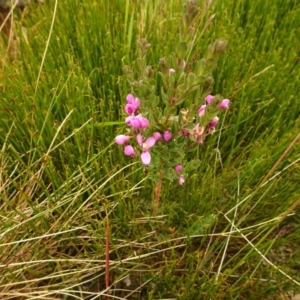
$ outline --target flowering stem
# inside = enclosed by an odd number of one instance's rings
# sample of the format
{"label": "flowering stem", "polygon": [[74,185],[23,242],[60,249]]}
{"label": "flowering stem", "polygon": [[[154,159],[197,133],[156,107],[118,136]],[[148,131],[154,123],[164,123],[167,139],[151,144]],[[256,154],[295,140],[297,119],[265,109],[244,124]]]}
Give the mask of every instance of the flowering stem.
{"label": "flowering stem", "polygon": [[162,184],[163,178],[161,170],[159,173],[158,171],[159,177],[160,179],[158,183],[157,182],[155,187],[154,194],[154,205],[153,216],[155,217],[157,214],[159,204],[160,196],[161,196]]}

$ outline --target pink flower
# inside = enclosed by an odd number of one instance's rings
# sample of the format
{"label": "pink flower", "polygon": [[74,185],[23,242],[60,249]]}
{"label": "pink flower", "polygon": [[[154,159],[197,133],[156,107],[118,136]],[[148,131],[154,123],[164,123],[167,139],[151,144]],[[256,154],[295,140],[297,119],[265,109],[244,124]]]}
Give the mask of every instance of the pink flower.
{"label": "pink flower", "polygon": [[206,105],[202,105],[198,110],[199,117],[200,117],[204,116],[206,108]]}
{"label": "pink flower", "polygon": [[172,133],[169,131],[165,131],[163,135],[164,139],[166,142],[170,140],[172,137]]}
{"label": "pink flower", "polygon": [[126,104],[125,107],[125,112],[129,115],[134,114],[135,110],[136,110],[134,105],[130,104]]}
{"label": "pink flower", "polygon": [[129,115],[130,115],[134,114],[137,109],[139,108],[140,104],[140,100],[137,98],[133,98],[135,97],[131,94],[128,94],[126,98],[127,102],[128,102],[125,106],[125,112]]}
{"label": "pink flower", "polygon": [[161,133],[157,132],[155,132],[154,131],[153,136],[156,140],[157,141],[161,141],[162,140],[162,136]]}
{"label": "pink flower", "polygon": [[176,165],[175,168],[176,172],[181,172],[183,168],[183,166],[179,164],[180,165]]}
{"label": "pink flower", "polygon": [[116,135],[115,142],[119,145],[121,145],[129,141],[130,137],[125,135],[118,135],[117,137]]}
{"label": "pink flower", "polygon": [[230,100],[228,99],[224,99],[219,106],[220,109],[227,109],[230,103]]}
{"label": "pink flower", "polygon": [[129,126],[134,127],[132,128],[136,129],[140,127],[140,123],[138,118],[136,116],[130,115],[132,116],[128,116],[125,120],[125,123]]}
{"label": "pink flower", "polygon": [[182,132],[181,132],[183,136],[189,136],[190,134],[190,132],[186,130],[182,130]]}
{"label": "pink flower", "polygon": [[144,129],[148,127],[149,126],[149,122],[147,118],[145,118],[140,115],[137,116],[131,115],[125,119],[125,123],[129,126],[134,127],[132,128],[137,129],[139,128]]}
{"label": "pink flower", "polygon": [[143,142],[143,138],[141,134],[137,134],[136,138],[139,146],[141,147],[143,152],[142,151],[141,157],[142,163],[145,165],[149,165],[151,161],[151,157],[150,152],[149,153],[150,148],[154,146],[156,142],[156,140],[153,136],[148,138],[145,142]]}
{"label": "pink flower", "polygon": [[134,148],[130,145],[128,145],[124,147],[124,154],[128,156],[134,156],[135,154]]}
{"label": "pink flower", "polygon": [[178,181],[179,185],[183,185],[183,184],[185,180],[183,175],[182,174],[179,178],[179,183]]}
{"label": "pink flower", "polygon": [[135,98],[134,97],[132,94],[128,94],[126,97],[127,102],[130,104],[134,103]]}
{"label": "pink flower", "polygon": [[215,127],[217,124],[219,119],[217,116],[213,118],[209,124],[210,127]]}
{"label": "pink flower", "polygon": [[149,150],[149,149],[155,145],[156,141],[157,140],[153,137],[149,137],[142,145],[143,151],[145,152]]}
{"label": "pink flower", "polygon": [[194,138],[195,136],[197,139],[202,136],[202,135],[204,132],[205,128],[200,126],[200,125],[201,124],[197,123],[194,128],[193,131]]}
{"label": "pink flower", "polygon": [[205,97],[205,100],[208,105],[211,104],[212,101],[214,97],[215,96],[209,95]]}

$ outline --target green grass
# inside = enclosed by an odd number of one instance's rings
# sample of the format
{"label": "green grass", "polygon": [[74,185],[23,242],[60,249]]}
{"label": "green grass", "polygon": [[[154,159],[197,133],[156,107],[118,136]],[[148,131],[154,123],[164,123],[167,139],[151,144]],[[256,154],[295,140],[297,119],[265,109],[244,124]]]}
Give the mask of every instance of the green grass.
{"label": "green grass", "polygon": [[[184,1],[102,1],[52,0],[41,6],[31,7],[22,22],[27,29],[27,38],[21,33],[20,14],[14,18],[19,38],[18,53],[12,61],[8,60],[7,39],[1,34],[0,112],[0,206],[0,299],[105,299],[106,251],[109,250],[110,299],[286,299],[300,292],[299,262],[300,258],[299,221],[300,142],[292,143],[300,129],[299,68],[300,4],[296,1],[241,1],[233,0],[215,1],[195,24],[196,36],[189,60],[198,52],[201,58],[208,44],[221,36],[230,42],[214,73],[214,91],[232,100],[220,131],[207,139],[198,154],[202,166],[181,186],[167,182],[163,187],[158,216],[152,217],[153,187],[141,165],[124,156],[121,149],[113,144],[114,137],[123,131],[123,106],[130,89],[122,70],[123,64],[131,64],[137,55],[136,39],[145,37],[153,45],[148,55],[149,64],[156,66],[160,57],[171,55],[176,42]],[[215,13],[215,18],[206,30],[202,31],[208,18]],[[105,243],[109,231],[109,249]]]}

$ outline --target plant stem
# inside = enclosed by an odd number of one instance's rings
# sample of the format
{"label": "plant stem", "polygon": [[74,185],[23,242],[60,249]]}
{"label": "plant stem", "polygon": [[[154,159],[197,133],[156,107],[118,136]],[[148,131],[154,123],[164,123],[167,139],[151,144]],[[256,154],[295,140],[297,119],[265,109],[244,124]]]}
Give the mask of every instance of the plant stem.
{"label": "plant stem", "polygon": [[159,173],[158,171],[159,177],[160,179],[158,183],[157,182],[155,187],[154,194],[155,192],[154,199],[154,205],[153,216],[155,217],[157,214],[159,203],[160,198],[161,194],[162,184],[163,178],[161,170]]}

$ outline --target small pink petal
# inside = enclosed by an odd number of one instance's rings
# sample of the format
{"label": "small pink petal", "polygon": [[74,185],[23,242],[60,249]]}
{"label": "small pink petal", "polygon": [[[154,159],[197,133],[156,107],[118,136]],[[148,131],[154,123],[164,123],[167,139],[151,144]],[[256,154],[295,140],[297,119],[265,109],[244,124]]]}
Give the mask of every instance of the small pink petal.
{"label": "small pink petal", "polygon": [[185,180],[183,175],[181,175],[179,179],[179,185],[183,185],[183,184]]}
{"label": "small pink petal", "polygon": [[136,139],[139,146],[142,147],[143,143],[143,139],[141,134],[139,134],[141,133],[137,134]]}
{"label": "small pink petal", "polygon": [[134,103],[133,102],[135,109],[138,109],[140,106],[140,99],[139,98],[135,98]]}
{"label": "small pink petal", "polygon": [[151,161],[151,156],[149,152],[143,152],[141,155],[141,159],[143,164],[145,165],[149,165]]}
{"label": "small pink petal", "polygon": [[149,122],[147,118],[141,117],[140,119],[139,117],[140,128],[144,129],[148,127],[149,126]]}
{"label": "small pink petal", "polygon": [[128,156],[134,156],[135,154],[134,148],[130,145],[128,145],[124,147],[124,154]]}
{"label": "small pink petal", "polygon": [[126,117],[125,121],[126,125],[131,126],[131,122],[135,117],[136,116],[131,116],[133,115]]}
{"label": "small pink petal", "polygon": [[140,123],[138,119],[138,118],[135,117],[131,120],[130,125],[135,129],[141,128],[140,127]]}
{"label": "small pink petal", "polygon": [[200,117],[204,116],[206,108],[206,105],[202,105],[198,110],[199,117]]}
{"label": "small pink petal", "polygon": [[149,137],[145,142],[147,144],[149,148],[153,147],[156,142],[156,139],[152,136],[153,137]]}

